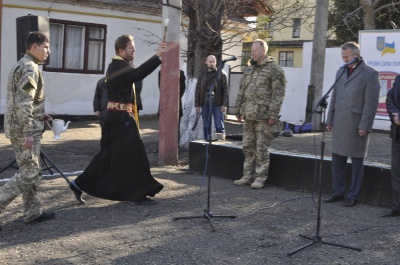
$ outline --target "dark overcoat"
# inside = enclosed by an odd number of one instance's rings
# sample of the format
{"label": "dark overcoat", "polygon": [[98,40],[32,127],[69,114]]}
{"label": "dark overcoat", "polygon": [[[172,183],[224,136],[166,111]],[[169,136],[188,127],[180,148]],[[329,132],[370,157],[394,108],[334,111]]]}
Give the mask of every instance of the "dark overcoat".
{"label": "dark overcoat", "polygon": [[386,106],[391,122],[390,138],[394,140],[399,140],[400,138],[400,126],[395,124],[393,114],[397,114],[400,115],[400,76],[397,76],[393,85],[392,89],[389,90],[387,94],[386,102]]}
{"label": "dark overcoat", "polygon": [[348,76],[348,72],[341,75],[343,71],[348,71],[348,69],[341,69],[337,72],[336,79],[339,78],[333,90],[332,98],[330,104],[328,113],[327,124],[333,126],[332,137],[332,153],[344,156],[361,158],[367,155],[369,140],[369,133],[365,136],[359,136],[358,130],[362,130],[371,131],[379,101],[380,84],[378,72],[363,61],[361,61],[355,69],[352,74]]}

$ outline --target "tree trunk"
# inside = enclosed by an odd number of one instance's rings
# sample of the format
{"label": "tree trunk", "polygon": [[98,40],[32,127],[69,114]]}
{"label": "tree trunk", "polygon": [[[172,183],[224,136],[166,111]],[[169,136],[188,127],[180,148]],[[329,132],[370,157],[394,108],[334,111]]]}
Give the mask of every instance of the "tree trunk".
{"label": "tree trunk", "polygon": [[[315,25],[317,25],[314,30],[312,59],[311,66],[310,84],[309,89],[313,87],[313,91],[309,91],[309,93],[314,91],[314,97],[309,97],[314,99],[312,104],[313,108],[317,107],[319,101],[322,95],[323,89],[324,64],[325,62],[325,52],[327,40],[328,17],[329,11],[329,1],[317,1],[315,14]],[[320,131],[324,129],[321,125],[321,115],[317,113],[313,113],[312,121],[314,129]]]}
{"label": "tree trunk", "polygon": [[369,0],[360,0],[360,4],[363,8],[364,14],[363,19],[364,25],[364,29],[367,30],[374,30],[375,28],[375,12],[372,2],[371,4]]}

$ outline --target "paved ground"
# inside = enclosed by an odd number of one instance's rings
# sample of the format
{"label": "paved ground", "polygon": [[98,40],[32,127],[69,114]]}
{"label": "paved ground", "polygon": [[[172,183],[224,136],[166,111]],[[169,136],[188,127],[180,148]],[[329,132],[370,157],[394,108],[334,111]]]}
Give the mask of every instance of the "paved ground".
{"label": "paved ground", "polygon": [[[152,173],[166,187],[156,198],[159,204],[148,207],[98,199],[85,194],[86,205],[77,204],[64,179],[57,177],[45,177],[41,184],[40,193],[46,209],[56,211],[56,219],[32,226],[22,224],[22,199],[18,197],[0,216],[3,230],[0,234],[0,264],[187,264],[393,264],[399,264],[400,231],[400,218],[383,219],[379,215],[388,209],[362,204],[354,208],[344,208],[339,204],[322,204],[320,229],[318,233],[324,240],[361,248],[362,252],[328,245],[316,244],[288,257],[288,253],[311,241],[298,237],[299,233],[309,236],[316,236],[317,222],[316,197],[309,194],[273,186],[269,186],[261,190],[252,190],[248,187],[236,187],[228,179],[212,178],[210,208],[214,215],[210,224],[203,214],[207,206],[207,178],[187,170],[188,150],[179,150],[179,166],[157,166],[158,121],[154,120],[141,120],[143,138],[152,168]],[[96,122],[73,122],[59,141],[53,140],[51,131],[44,132],[43,149],[63,172],[69,172],[68,178],[74,178],[86,166],[99,149],[100,129]],[[273,143],[272,148],[300,153],[310,153],[319,152],[321,134],[301,134],[290,138],[278,137]],[[373,133],[368,161],[388,164],[390,156],[390,141],[387,135]],[[8,140],[0,133],[0,170],[14,159]],[[228,134],[241,133],[241,125],[234,122],[227,122]],[[195,215],[200,219],[179,220],[173,221],[173,217],[184,217]],[[12,176],[14,169],[9,169],[0,174],[3,179]],[[235,219],[218,219],[217,214],[234,215]],[[326,154],[330,149],[330,134],[326,134],[327,147]],[[213,226],[216,232],[211,232]]]}

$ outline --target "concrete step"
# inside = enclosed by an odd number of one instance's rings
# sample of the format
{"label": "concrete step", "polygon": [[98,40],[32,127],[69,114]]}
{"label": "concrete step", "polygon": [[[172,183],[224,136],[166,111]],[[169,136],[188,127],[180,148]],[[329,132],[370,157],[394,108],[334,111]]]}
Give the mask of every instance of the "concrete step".
{"label": "concrete step", "polygon": [[[289,189],[293,189],[300,190],[311,193],[318,193],[319,187],[320,156],[304,155],[283,151],[275,150],[271,148],[270,153],[269,177],[266,184],[270,184],[280,186]],[[213,141],[209,150],[209,143],[205,141],[192,141],[189,146],[189,170],[203,174],[205,168],[206,154],[209,154],[207,174],[214,176],[235,180],[242,177],[244,157],[242,150],[240,141]],[[385,164],[365,162],[363,187],[360,196],[359,201],[375,205],[384,206],[392,206],[392,194],[390,178],[390,166]],[[327,195],[331,193],[331,183],[332,179],[331,170],[331,157],[324,157],[322,165],[321,186],[322,193]],[[349,162],[347,173],[347,180],[349,182],[351,174],[351,165]],[[349,187],[348,182],[345,187]]]}

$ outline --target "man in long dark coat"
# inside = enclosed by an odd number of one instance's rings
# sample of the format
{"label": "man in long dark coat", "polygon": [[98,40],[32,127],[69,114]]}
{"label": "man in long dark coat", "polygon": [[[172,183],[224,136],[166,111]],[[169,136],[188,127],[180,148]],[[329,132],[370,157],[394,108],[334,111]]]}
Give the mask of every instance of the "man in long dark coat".
{"label": "man in long dark coat", "polygon": [[400,215],[400,76],[397,76],[393,85],[392,89],[389,90],[387,94],[386,104],[387,110],[390,116],[391,123],[390,138],[392,139],[391,156],[391,182],[393,194],[393,203],[391,211],[388,212],[382,215],[382,217],[391,217]]}
{"label": "man in long dark coat", "polygon": [[363,160],[367,153],[369,138],[369,134],[372,128],[379,100],[380,83],[378,72],[364,62],[360,56],[360,49],[358,44],[354,42],[348,42],[342,45],[342,58],[346,64],[355,58],[359,58],[358,62],[349,65],[338,71],[336,76],[339,78],[334,88],[327,119],[327,130],[332,132],[332,180],[333,192],[330,198],[323,201],[327,203],[344,200],[344,191],[347,161],[347,157],[351,157],[352,163],[352,170],[351,183],[344,206],[355,206],[362,186],[363,178]]}

